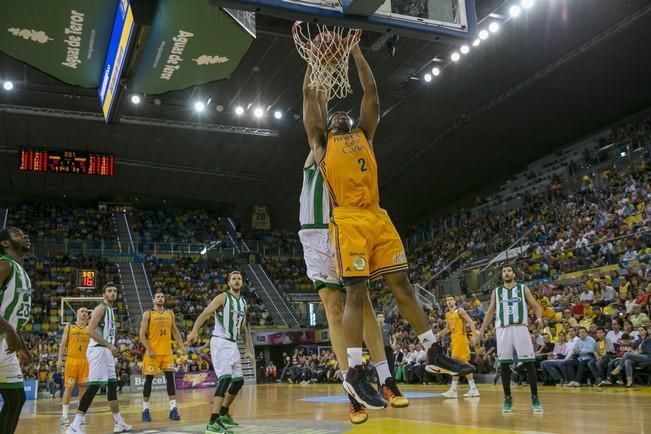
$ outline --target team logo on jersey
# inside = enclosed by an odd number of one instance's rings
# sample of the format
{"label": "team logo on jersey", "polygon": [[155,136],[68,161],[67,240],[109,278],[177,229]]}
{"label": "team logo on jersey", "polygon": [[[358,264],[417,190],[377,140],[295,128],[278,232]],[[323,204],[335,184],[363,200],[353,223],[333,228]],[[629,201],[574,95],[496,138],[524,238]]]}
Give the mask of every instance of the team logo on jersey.
{"label": "team logo on jersey", "polygon": [[354,268],[358,271],[363,271],[366,267],[366,261],[362,256],[358,256],[353,259],[352,263]]}

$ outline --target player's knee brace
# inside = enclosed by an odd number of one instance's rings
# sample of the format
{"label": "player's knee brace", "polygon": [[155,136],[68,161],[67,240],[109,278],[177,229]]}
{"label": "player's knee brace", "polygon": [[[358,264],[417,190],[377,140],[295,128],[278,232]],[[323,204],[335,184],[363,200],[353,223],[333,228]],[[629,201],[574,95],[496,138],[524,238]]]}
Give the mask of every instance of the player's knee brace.
{"label": "player's knee brace", "polygon": [[116,401],[117,399],[117,383],[115,382],[110,382],[108,383],[107,392],[107,397],[108,401]]}
{"label": "player's knee brace", "polygon": [[174,396],[175,394],[175,386],[174,373],[171,371],[165,371],[164,373],[166,380],[166,382],[167,392],[169,396]]}
{"label": "player's knee brace", "polygon": [[243,378],[239,378],[235,379],[232,379],[230,386],[227,393],[233,396],[237,395],[243,385]]}
{"label": "player's knee brace", "polygon": [[144,390],[143,391],[143,396],[148,398],[151,395],[152,387],[154,376],[148,374],[145,378]]}
{"label": "player's knee brace", "polygon": [[86,413],[95,396],[98,392],[101,386],[96,384],[90,384],[84,394],[81,398],[79,403],[78,410],[83,413]]}
{"label": "player's knee brace", "polygon": [[228,389],[231,382],[231,377],[223,377],[223,378],[219,380],[216,391],[215,392],[215,396],[224,397]]}

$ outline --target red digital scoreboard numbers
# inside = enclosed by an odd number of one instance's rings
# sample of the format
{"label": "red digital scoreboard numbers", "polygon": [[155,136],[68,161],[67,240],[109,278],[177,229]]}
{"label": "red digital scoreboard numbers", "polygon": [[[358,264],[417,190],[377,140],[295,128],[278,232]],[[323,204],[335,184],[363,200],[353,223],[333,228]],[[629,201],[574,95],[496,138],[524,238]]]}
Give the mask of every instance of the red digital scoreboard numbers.
{"label": "red digital scoreboard numbers", "polygon": [[78,287],[81,288],[92,289],[96,288],[97,271],[93,270],[78,270]]}
{"label": "red digital scoreboard numbers", "polygon": [[110,176],[114,176],[115,157],[105,154],[94,154],[71,151],[29,150],[21,150],[19,165],[20,170],[24,171],[39,172],[66,173],[89,175]]}

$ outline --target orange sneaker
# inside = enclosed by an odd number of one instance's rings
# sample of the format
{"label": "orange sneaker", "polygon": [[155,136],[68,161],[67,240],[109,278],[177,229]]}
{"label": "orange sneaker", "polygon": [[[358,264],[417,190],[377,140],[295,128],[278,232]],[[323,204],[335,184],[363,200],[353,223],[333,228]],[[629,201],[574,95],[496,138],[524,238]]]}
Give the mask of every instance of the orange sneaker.
{"label": "orange sneaker", "polygon": [[397,408],[403,408],[408,406],[409,402],[407,398],[399,391],[397,384],[394,378],[390,377],[386,379],[385,384],[381,386],[381,390],[384,398],[392,407]]}
{"label": "orange sneaker", "polygon": [[349,419],[352,424],[361,424],[367,421],[368,419],[367,409],[362,405],[358,402],[350,394],[348,395],[350,402],[350,410]]}

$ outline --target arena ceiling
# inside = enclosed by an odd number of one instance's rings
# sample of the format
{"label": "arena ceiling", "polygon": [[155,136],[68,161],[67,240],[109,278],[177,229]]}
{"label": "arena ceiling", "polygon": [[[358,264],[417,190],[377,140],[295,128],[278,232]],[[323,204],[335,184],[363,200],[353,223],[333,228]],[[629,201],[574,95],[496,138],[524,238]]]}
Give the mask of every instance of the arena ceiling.
{"label": "arena ceiling", "polygon": [[[458,63],[446,67],[440,77],[428,84],[412,77],[422,77],[425,65],[438,55],[447,61],[451,47],[438,43],[400,38],[395,56],[369,49],[379,35],[367,34],[362,43],[378,82],[383,113],[375,144],[381,175],[382,204],[398,223],[412,223],[474,191],[504,179],[533,160],[624,117],[651,106],[651,7],[647,0],[538,0],[534,10],[502,26],[500,33]],[[178,198],[234,204],[235,215],[248,220],[252,203],[269,205],[275,226],[295,227],[302,165],[308,151],[301,120],[293,117],[301,112],[301,84],[305,65],[294,49],[287,21],[259,17],[258,37],[231,79],[159,96],[160,104],[156,104],[152,95],[136,107],[124,98],[120,106],[120,115],[164,120],[266,128],[279,131],[277,136],[267,137],[133,123],[104,124],[101,120],[46,116],[6,109],[9,105],[100,113],[95,90],[68,86],[0,53],[0,78],[10,78],[17,84],[13,92],[0,91],[0,173],[1,195],[17,197],[50,196],[121,198],[174,202]],[[18,172],[18,149],[22,147],[102,152],[117,156],[116,177],[98,177]],[[238,118],[232,112],[235,105],[281,108],[285,115],[281,122],[269,117],[257,122],[249,115]],[[335,106],[357,115],[360,92],[356,82],[354,95]],[[477,0],[480,20],[507,1]],[[202,116],[193,112],[192,101],[212,99]]]}

